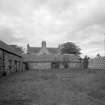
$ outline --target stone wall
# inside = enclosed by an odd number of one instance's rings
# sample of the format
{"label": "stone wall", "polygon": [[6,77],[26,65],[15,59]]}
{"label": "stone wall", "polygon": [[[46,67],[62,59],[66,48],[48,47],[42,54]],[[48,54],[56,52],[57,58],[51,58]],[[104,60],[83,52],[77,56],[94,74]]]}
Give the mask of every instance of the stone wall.
{"label": "stone wall", "polygon": [[31,54],[27,54],[23,55],[23,62],[24,62],[28,64],[28,69],[46,69],[53,68],[53,65],[55,69],[56,67],[54,66],[57,66],[58,69],[58,65],[60,69],[61,67],[61,69],[65,67],[64,66],[63,63],[66,62],[68,63],[68,68],[80,68],[81,66],[81,62],[78,56],[77,56],[73,54],[70,54],[66,55],[68,54],[64,55],[65,54],[61,55],[40,55]]}
{"label": "stone wall", "polygon": [[50,69],[51,67],[51,63],[50,62],[48,63],[28,63],[29,70],[30,69]]}
{"label": "stone wall", "polygon": [[3,67],[3,52],[0,48],[0,77],[2,75]]}
{"label": "stone wall", "polygon": [[[51,69],[51,62],[39,62],[41,63],[37,62],[36,63],[34,62],[28,62],[28,69],[32,69],[30,70],[35,69]],[[74,62],[76,63],[72,62],[74,63],[69,62],[71,63],[66,63],[68,64],[68,68],[81,68],[81,63],[79,62]],[[59,69],[63,69],[64,67],[63,63],[61,61],[59,64]]]}
{"label": "stone wall", "polygon": [[5,71],[8,73],[13,72],[22,71],[22,58],[17,56],[16,55],[5,52],[4,53],[4,63]]}
{"label": "stone wall", "polygon": [[74,63],[71,62],[69,63],[67,64],[69,64],[69,68],[81,68],[82,64],[79,62],[72,62]]}
{"label": "stone wall", "polygon": [[7,74],[11,73],[12,72],[22,71],[23,69],[23,68],[22,65],[23,67],[22,62],[22,57],[20,56],[18,56],[14,54],[4,50],[0,49],[0,75],[1,75],[5,72]]}

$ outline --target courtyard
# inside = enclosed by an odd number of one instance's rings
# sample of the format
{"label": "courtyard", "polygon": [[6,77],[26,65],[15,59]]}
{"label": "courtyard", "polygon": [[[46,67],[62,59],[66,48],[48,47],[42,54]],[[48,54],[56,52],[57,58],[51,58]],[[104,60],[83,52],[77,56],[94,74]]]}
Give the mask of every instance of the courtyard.
{"label": "courtyard", "polygon": [[88,70],[90,71],[82,70],[30,70],[23,72],[19,72],[11,74],[0,79],[0,105],[105,105],[105,71],[95,70]]}

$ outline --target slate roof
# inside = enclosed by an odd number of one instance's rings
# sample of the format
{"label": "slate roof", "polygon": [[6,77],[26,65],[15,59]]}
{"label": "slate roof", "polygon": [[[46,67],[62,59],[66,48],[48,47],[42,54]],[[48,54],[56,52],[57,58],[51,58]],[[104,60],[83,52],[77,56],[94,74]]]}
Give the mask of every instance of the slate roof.
{"label": "slate roof", "polygon": [[72,61],[77,62],[79,61],[79,57],[75,55],[71,54],[67,55],[40,55],[30,54],[26,54],[24,55],[23,56],[23,61],[26,62],[45,62],[58,61],[64,61],[64,58],[68,61],[74,62]]}
{"label": "slate roof", "polygon": [[23,56],[23,61],[26,62],[49,62],[54,60],[54,56],[50,55],[40,55],[38,56],[34,54],[26,54],[24,55]]}
{"label": "slate roof", "polygon": [[[30,47],[29,49],[30,53],[38,53],[40,51],[41,47]],[[58,48],[50,47],[52,48],[48,47],[47,46],[48,51],[53,54],[55,54],[59,53],[59,49]]]}
{"label": "slate roof", "polygon": [[54,54],[55,54],[59,53],[59,49],[57,48],[52,48],[54,47],[50,48],[47,48],[49,51],[50,52]]}
{"label": "slate roof", "polygon": [[73,61],[71,62],[79,61],[80,57],[77,56],[73,54],[65,54],[61,55],[57,55],[56,57],[56,60],[61,61],[65,61],[63,60],[68,61]]}
{"label": "slate roof", "polygon": [[22,55],[18,52],[17,51],[17,50],[13,48],[13,47],[0,40],[0,48],[7,51],[16,55],[20,56]]}
{"label": "slate roof", "polygon": [[30,47],[29,49],[30,53],[38,53],[40,51],[41,47]]}

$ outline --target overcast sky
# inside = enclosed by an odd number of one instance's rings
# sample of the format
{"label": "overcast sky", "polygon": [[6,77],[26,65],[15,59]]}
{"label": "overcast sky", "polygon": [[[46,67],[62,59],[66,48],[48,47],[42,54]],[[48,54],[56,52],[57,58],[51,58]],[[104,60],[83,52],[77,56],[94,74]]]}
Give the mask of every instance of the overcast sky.
{"label": "overcast sky", "polygon": [[0,39],[8,43],[9,44],[16,44],[24,46],[28,43],[32,46],[39,46],[41,45],[41,41],[45,40],[47,42],[47,46],[51,46],[56,47],[61,43],[70,41],[74,42],[78,45],[80,46],[84,55],[86,54],[90,56],[94,56],[98,53],[99,53],[104,56],[104,40],[105,34],[104,36],[105,30],[105,0],[0,0]]}

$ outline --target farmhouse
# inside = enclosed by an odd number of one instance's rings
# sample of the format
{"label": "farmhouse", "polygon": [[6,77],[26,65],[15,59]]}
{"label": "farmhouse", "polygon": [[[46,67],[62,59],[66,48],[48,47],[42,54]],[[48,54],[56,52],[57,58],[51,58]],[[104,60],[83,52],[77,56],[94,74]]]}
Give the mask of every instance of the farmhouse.
{"label": "farmhouse", "polygon": [[27,55],[26,53],[23,57],[24,62],[27,63],[29,69],[39,69],[37,68],[42,69],[46,69],[51,68],[53,63],[54,63],[58,64],[59,62],[59,67],[62,68],[64,67],[64,62],[66,62],[67,63],[69,67],[79,67],[81,66],[79,58],[80,58],[79,56],[72,54],[61,54],[61,46],[60,46],[57,48],[47,47],[46,42],[47,41],[42,41],[42,46],[40,47],[31,47],[28,43],[27,48]]}
{"label": "farmhouse", "polygon": [[60,50],[60,46],[57,48],[47,47],[46,42],[47,41],[42,41],[42,46],[40,47],[31,47],[28,43],[27,48],[27,53],[29,54],[42,55],[54,55],[61,54]]}
{"label": "farmhouse", "polygon": [[22,57],[20,53],[14,48],[12,46],[8,45],[2,41],[0,41],[0,75],[7,74],[11,72],[15,72],[23,70],[22,69]]}

